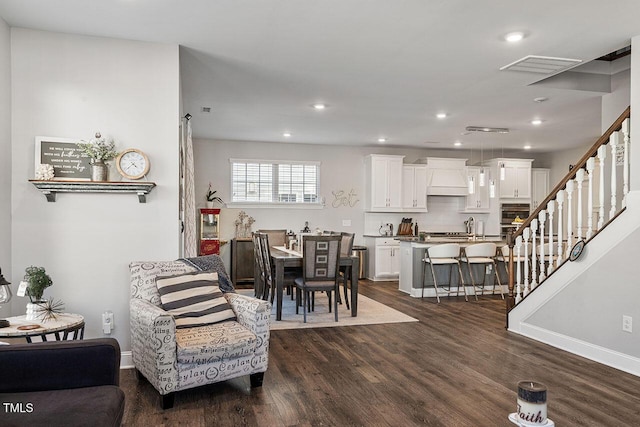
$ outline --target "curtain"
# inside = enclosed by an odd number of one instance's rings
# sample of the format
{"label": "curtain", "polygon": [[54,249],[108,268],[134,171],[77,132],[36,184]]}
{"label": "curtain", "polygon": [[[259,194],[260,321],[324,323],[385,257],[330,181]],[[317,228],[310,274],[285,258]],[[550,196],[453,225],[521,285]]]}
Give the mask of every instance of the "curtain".
{"label": "curtain", "polygon": [[194,187],[194,163],[192,139],[192,132],[190,120],[186,119],[186,132],[183,132],[184,135],[182,147],[183,154],[181,163],[183,188],[182,195],[183,225],[184,225],[183,240],[183,256],[187,258],[197,256],[197,247],[196,214]]}

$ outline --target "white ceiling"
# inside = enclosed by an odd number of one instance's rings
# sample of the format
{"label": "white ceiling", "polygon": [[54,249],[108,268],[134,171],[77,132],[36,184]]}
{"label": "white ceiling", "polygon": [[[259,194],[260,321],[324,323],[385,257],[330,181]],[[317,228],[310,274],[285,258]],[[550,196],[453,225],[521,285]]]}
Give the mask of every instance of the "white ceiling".
{"label": "white ceiling", "polygon": [[[362,145],[377,145],[380,135],[388,138],[386,145],[451,149],[454,141],[462,141],[465,148],[519,148],[529,143],[538,152],[564,149],[591,143],[600,135],[600,90],[585,91],[558,89],[541,84],[531,85],[545,76],[498,69],[528,55],[574,58],[587,62],[630,44],[630,38],[640,34],[640,1],[632,0],[519,1],[515,0],[205,0],[0,0],[0,15],[10,26],[156,42],[179,44],[184,110],[191,113],[194,137],[212,139]],[[511,132],[505,135],[463,134],[466,126],[510,127]],[[528,35],[520,44],[508,44],[501,36],[516,29]],[[310,105],[321,100],[330,106],[323,112],[315,112]],[[604,63],[597,71],[606,75],[614,72],[615,64]],[[440,121],[434,115],[446,111],[450,117]],[[537,127],[529,123],[535,117],[544,121]],[[548,97],[545,103],[533,102],[535,97]],[[211,107],[211,113],[201,113],[202,106]],[[284,130],[292,133],[290,139],[282,136]]]}

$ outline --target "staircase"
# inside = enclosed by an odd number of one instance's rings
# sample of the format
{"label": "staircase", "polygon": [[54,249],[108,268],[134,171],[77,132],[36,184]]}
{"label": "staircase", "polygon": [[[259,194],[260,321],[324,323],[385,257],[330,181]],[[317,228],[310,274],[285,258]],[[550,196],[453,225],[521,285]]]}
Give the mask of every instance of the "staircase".
{"label": "staircase", "polygon": [[638,287],[637,267],[631,262],[620,262],[631,254],[636,253],[635,264],[640,263],[640,248],[636,243],[640,235],[640,192],[629,192],[630,108],[624,112],[574,166],[539,206],[508,239],[510,253],[507,259],[509,282],[507,302],[507,326],[509,330],[635,374],[640,376],[640,347],[626,343],[634,337],[621,330],[623,313],[636,311],[637,304],[627,300],[638,295],[629,289]]}

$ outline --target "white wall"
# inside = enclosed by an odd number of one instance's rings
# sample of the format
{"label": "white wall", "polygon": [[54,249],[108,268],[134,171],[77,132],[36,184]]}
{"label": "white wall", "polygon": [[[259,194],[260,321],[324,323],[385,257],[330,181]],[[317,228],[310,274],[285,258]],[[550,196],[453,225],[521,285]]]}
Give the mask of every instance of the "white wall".
{"label": "white wall", "polygon": [[[67,311],[83,314],[86,320],[86,337],[101,336],[101,313],[106,310],[114,311],[116,329],[112,335],[119,340],[123,351],[130,350],[128,305],[129,297],[128,265],[131,261],[176,259],[178,251],[178,177],[179,71],[177,46],[62,34],[13,28],[12,33],[12,208],[12,281],[16,287],[28,265],[44,266],[55,284],[45,291],[45,296],[63,300]],[[39,135],[72,138],[90,138],[97,130],[115,139],[118,149],[136,147],[147,153],[151,162],[149,180],[158,183],[145,204],[140,204],[135,194],[58,194],[56,203],[49,203],[27,180],[34,178],[34,137]],[[12,304],[13,315],[22,314],[27,300],[16,297]],[[112,169],[111,180],[119,180],[120,176]]]}
{"label": "white wall", "polygon": [[627,69],[611,76],[611,93],[607,94],[602,97],[602,117],[601,126],[603,134],[611,125],[630,104],[631,100],[630,86],[631,82],[631,70]]}
{"label": "white wall", "polygon": [[[10,39],[10,30],[7,24],[0,17],[0,149],[6,155],[0,156],[0,200],[4,201],[0,205],[0,267],[5,278],[11,282],[11,185],[11,103],[10,54],[11,50]],[[0,309],[0,316],[8,315],[9,310],[8,305]]]}
{"label": "white wall", "polygon": [[[631,112],[632,110],[631,121],[631,137],[633,141],[633,129],[640,129],[640,115],[632,113],[635,112],[640,111],[640,57],[637,53],[640,48],[640,35],[632,37],[631,80]],[[640,167],[630,168],[630,180],[629,185],[631,190],[640,190]],[[635,165],[640,165],[640,150],[631,148],[630,151],[630,164]]]}

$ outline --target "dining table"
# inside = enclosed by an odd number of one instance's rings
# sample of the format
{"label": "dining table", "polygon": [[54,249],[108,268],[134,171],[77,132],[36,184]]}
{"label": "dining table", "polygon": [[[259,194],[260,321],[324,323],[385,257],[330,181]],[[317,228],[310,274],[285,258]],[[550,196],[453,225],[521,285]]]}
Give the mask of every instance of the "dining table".
{"label": "dining table", "polygon": [[[283,294],[284,272],[286,268],[303,267],[303,256],[299,252],[287,249],[280,246],[272,246],[270,249],[272,262],[275,267],[276,306],[276,321],[282,320],[282,306]],[[350,267],[351,271],[350,278],[351,286],[350,298],[351,317],[357,317],[358,297],[359,256],[340,256],[339,266]]]}

